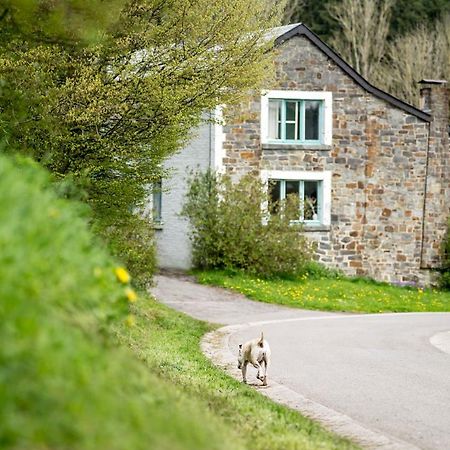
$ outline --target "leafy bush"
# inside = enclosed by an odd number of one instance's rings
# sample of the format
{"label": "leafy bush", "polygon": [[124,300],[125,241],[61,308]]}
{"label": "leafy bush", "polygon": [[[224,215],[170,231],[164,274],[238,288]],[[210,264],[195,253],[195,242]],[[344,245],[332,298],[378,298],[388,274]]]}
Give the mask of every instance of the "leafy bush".
{"label": "leafy bush", "polygon": [[143,287],[148,284],[156,270],[156,254],[153,228],[147,219],[131,212],[119,218],[112,215],[104,216],[96,220],[93,227],[94,231],[104,239],[113,255],[123,261],[127,268],[133,276],[134,281],[138,286]]}
{"label": "leafy bush", "polygon": [[298,199],[288,198],[284,203],[271,206],[271,213],[262,205],[269,205],[268,195],[261,182],[249,174],[234,184],[229,176],[209,172],[195,174],[190,181],[186,202],[183,209],[183,214],[188,217],[192,226],[191,233],[194,265],[201,269],[214,268],[237,269],[267,277],[277,275],[299,274],[307,262],[311,260],[311,246],[303,236],[301,224],[291,222],[298,214]]}
{"label": "leafy bush", "polygon": [[306,264],[304,270],[304,274],[307,278],[312,279],[341,279],[346,277],[339,269],[326,267],[326,266],[318,262],[314,261],[310,261],[310,262]]}
{"label": "leafy bush", "polygon": [[84,220],[80,218],[80,206],[58,198],[50,188],[47,174],[30,161],[22,160],[14,163],[0,155],[0,311],[0,449],[66,449],[78,450],[161,449],[187,450],[228,448],[225,433],[201,408],[173,386],[158,379],[125,348],[120,348],[112,331],[113,327],[129,335],[133,321],[129,304],[137,298],[128,284],[129,277],[125,269],[117,267],[106,251],[95,242]]}
{"label": "leafy bush", "polygon": [[[88,208],[92,229],[95,235],[100,236],[107,245],[110,252],[125,265],[132,275],[134,283],[140,287],[145,287],[151,279],[156,269],[156,254],[153,228],[148,217],[143,217],[142,212],[143,201],[140,208],[133,208],[129,206],[135,203],[129,192],[125,193],[119,193],[107,202],[101,200],[98,192],[99,201],[92,201],[89,197],[87,188],[70,176],[66,177],[53,182],[53,186],[59,197],[89,204]],[[113,179],[109,179],[109,184],[113,184]]]}

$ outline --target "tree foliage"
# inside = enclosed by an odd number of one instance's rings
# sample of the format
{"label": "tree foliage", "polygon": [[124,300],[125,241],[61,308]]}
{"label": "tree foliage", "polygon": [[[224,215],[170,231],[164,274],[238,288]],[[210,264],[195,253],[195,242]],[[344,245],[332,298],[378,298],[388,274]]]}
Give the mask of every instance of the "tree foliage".
{"label": "tree foliage", "polygon": [[396,0],[393,5],[390,31],[389,36],[389,41],[395,38],[412,32],[420,26],[432,27],[436,21],[450,12],[450,2],[446,0]]}
{"label": "tree foliage", "polygon": [[417,82],[423,79],[450,79],[450,13],[444,16],[431,27],[419,26],[416,30],[396,39],[388,44],[385,60],[376,68],[377,81],[381,87],[408,102],[418,107],[420,106],[420,96]]}
{"label": "tree foliage", "polygon": [[450,219],[447,225],[447,232],[444,239],[442,243],[442,247],[441,251],[442,255],[442,266],[441,275],[439,281],[440,286],[444,289],[450,290]]}
{"label": "tree foliage", "polygon": [[[450,12],[450,2],[446,0],[394,0],[392,7],[392,13],[389,27],[388,40],[390,41],[398,37],[413,31],[420,25],[427,27],[431,25],[443,15]],[[302,22],[310,28],[324,40],[329,43],[331,38],[338,35],[340,31],[340,27],[338,22],[330,13],[329,7],[331,3],[335,3],[339,8],[344,8],[343,2],[334,0],[288,0],[283,19],[283,23],[289,23]]]}
{"label": "tree foliage", "polygon": [[[188,140],[191,129],[200,123],[202,111],[223,103],[232,104],[238,101],[243,93],[260,84],[269,71],[267,49],[271,42],[262,39],[264,30],[278,23],[277,8],[265,0],[255,0],[250,9],[245,0],[224,0],[220,2],[205,0],[138,0],[105,2],[97,0],[87,6],[80,0],[11,0],[0,2],[1,29],[0,36],[0,129],[4,150],[20,151],[30,155],[47,167],[61,179],[73,179],[86,193],[102,229],[119,237],[135,209],[145,198],[149,185],[161,176],[160,163]],[[102,16],[99,31],[91,26]]]}
{"label": "tree foliage", "polygon": [[342,32],[335,35],[331,41],[332,46],[342,55],[345,60],[355,68],[366,80],[383,58],[388,34],[393,0],[342,0],[342,2],[329,4],[330,15],[339,23]]}
{"label": "tree foliage", "polygon": [[301,225],[292,223],[292,218],[298,218],[299,205],[298,198],[291,197],[272,209],[271,213],[262,205],[270,205],[267,191],[259,180],[248,174],[234,184],[229,176],[208,172],[196,174],[191,180],[183,213],[190,221],[192,227],[191,234],[194,264],[200,268],[224,268],[234,270],[239,269],[254,274],[267,277],[278,275],[298,275],[311,260],[311,246],[303,235]]}

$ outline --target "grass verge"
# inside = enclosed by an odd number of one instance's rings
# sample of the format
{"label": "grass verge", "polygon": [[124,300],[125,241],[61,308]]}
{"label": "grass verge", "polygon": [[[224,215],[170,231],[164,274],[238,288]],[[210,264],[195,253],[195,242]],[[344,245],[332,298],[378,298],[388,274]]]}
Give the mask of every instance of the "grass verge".
{"label": "grass verge", "polygon": [[405,287],[399,287],[364,279],[322,278],[312,278],[302,277],[296,280],[282,279],[263,279],[240,272],[214,271],[199,271],[194,273],[200,283],[224,287],[241,293],[254,300],[306,309],[368,313],[395,312],[437,312],[450,311],[450,292],[427,289],[421,289]]}

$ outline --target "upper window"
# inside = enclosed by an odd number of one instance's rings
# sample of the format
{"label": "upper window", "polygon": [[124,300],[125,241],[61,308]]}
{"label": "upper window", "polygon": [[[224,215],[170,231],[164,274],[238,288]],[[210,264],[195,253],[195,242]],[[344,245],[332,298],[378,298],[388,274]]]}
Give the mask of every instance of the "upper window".
{"label": "upper window", "polygon": [[269,140],[277,140],[299,142],[307,142],[320,143],[321,137],[323,133],[323,101],[319,100],[297,100],[275,99],[269,99]]}
{"label": "upper window", "polygon": [[261,131],[262,143],[293,144],[315,145],[320,144],[331,145],[332,116],[331,109],[332,96],[330,92],[275,91],[270,91],[261,96]]}

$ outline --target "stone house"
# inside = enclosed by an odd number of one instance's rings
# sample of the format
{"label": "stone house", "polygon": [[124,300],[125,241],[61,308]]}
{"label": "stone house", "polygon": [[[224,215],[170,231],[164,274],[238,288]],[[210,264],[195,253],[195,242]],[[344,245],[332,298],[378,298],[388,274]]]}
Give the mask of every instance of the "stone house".
{"label": "stone house", "polygon": [[251,172],[265,180],[274,200],[281,199],[291,193],[299,195],[303,205],[299,214],[304,224],[304,234],[317,242],[317,259],[328,266],[338,268],[350,275],[368,276],[378,280],[402,283],[429,283],[431,274],[440,265],[440,247],[450,213],[450,159],[448,125],[449,90],[443,80],[421,80],[422,109],[418,109],[371,85],[302,23],[275,28],[274,62],[276,69],[275,81],[240,107],[238,115],[226,117],[225,124],[206,124],[199,129],[196,137],[188,146],[165,163],[173,175],[163,182],[162,195],[153,194],[158,218],[156,234],[160,267],[182,269],[190,267],[190,247],[187,221],[179,216],[186,188],[186,175],[189,169],[205,169],[210,167],[238,176]]}

